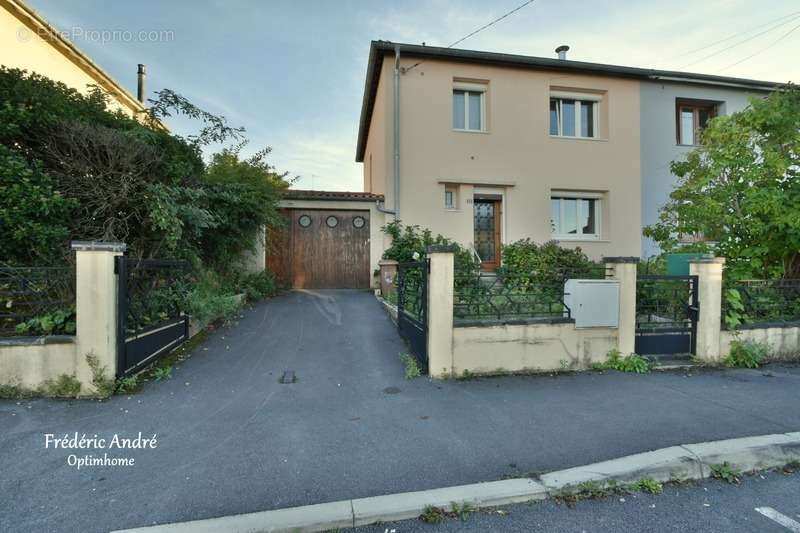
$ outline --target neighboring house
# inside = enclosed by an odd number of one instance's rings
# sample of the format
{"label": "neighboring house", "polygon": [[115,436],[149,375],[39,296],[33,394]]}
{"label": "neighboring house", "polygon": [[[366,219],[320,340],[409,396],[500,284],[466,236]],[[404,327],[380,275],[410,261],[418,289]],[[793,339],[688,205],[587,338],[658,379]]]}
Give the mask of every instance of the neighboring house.
{"label": "neighboring house", "polygon": [[697,133],[710,117],[743,109],[750,95],[763,95],[776,87],[774,83],[706,75],[635,68],[565,60],[567,47],[559,47],[559,59],[554,59],[374,41],[371,45],[355,161],[364,163],[364,191],[385,196],[385,208],[405,224],[418,224],[475,249],[487,270],[498,267],[501,245],[527,237],[539,242],[555,239],[565,246],[580,246],[590,257],[650,255],[656,249],[642,239],[641,228],[655,221],[675,182],[668,165],[696,144]]}
{"label": "neighboring house", "polygon": [[[708,120],[716,116],[728,115],[746,108],[750,97],[762,97],[775,87],[773,83],[724,78],[692,80],[693,75],[683,74],[683,78],[676,79],[665,73],[641,83],[641,113],[642,225],[646,226],[657,222],[660,208],[666,203],[677,181],[670,168],[671,161],[682,159],[698,142],[697,131],[702,129]],[[659,253],[658,245],[651,239],[642,237],[642,257],[650,257]]]}
{"label": "neighboring house", "polygon": [[0,65],[34,72],[67,85],[83,93],[88,92],[90,85],[97,85],[111,96],[111,108],[120,109],[132,116],[145,109],[144,105],[112,78],[57,30],[51,26],[32,9],[19,0],[0,0]]}

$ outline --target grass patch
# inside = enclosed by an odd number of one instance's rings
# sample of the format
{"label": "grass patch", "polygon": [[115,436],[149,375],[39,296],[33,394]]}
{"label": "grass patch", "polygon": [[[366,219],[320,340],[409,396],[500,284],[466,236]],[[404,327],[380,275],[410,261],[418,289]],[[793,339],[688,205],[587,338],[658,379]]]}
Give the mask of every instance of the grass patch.
{"label": "grass patch", "polygon": [[405,379],[412,379],[421,376],[421,372],[417,362],[415,358],[411,355],[407,353],[400,353],[399,357],[404,366],[404,373]]}
{"label": "grass patch", "polygon": [[423,513],[419,516],[420,520],[426,523],[433,524],[441,523],[446,517],[445,511],[438,507],[429,505],[424,508]]}

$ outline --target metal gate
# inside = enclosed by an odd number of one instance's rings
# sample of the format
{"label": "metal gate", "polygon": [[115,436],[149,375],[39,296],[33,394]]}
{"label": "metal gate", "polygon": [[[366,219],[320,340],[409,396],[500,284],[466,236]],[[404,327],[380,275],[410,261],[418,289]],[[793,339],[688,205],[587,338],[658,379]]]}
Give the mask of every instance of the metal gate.
{"label": "metal gate", "polygon": [[115,272],[118,277],[117,326],[117,377],[134,373],[159,357],[168,354],[189,338],[189,317],[181,310],[188,288],[189,263],[181,261],[157,260],[139,260],[120,256],[115,259]]}
{"label": "metal gate", "polygon": [[428,260],[414,262],[402,263],[398,264],[398,327],[400,335],[407,341],[412,355],[417,359],[421,371],[427,374],[428,370],[427,336],[428,328],[428,284],[429,264]]}
{"label": "metal gate", "polygon": [[636,321],[635,352],[640,355],[695,354],[699,307],[697,287],[698,276],[644,275],[637,278],[636,305]]}

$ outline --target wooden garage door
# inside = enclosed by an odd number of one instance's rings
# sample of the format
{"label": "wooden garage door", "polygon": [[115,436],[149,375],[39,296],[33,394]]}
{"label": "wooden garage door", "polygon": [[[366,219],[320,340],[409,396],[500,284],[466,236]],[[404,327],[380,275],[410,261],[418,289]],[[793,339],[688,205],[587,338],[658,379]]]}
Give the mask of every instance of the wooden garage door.
{"label": "wooden garage door", "polygon": [[369,253],[370,244],[369,211],[322,210],[286,209],[287,226],[278,238],[274,238],[269,263],[272,270],[289,285],[294,288],[370,288]]}

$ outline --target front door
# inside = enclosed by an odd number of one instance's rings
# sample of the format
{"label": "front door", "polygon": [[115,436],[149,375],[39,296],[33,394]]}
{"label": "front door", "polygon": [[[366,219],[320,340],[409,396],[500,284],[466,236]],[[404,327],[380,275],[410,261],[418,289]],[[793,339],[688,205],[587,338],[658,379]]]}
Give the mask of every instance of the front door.
{"label": "front door", "polygon": [[501,226],[501,201],[494,199],[482,199],[474,198],[474,241],[475,249],[481,260],[481,269],[493,272],[500,264]]}

